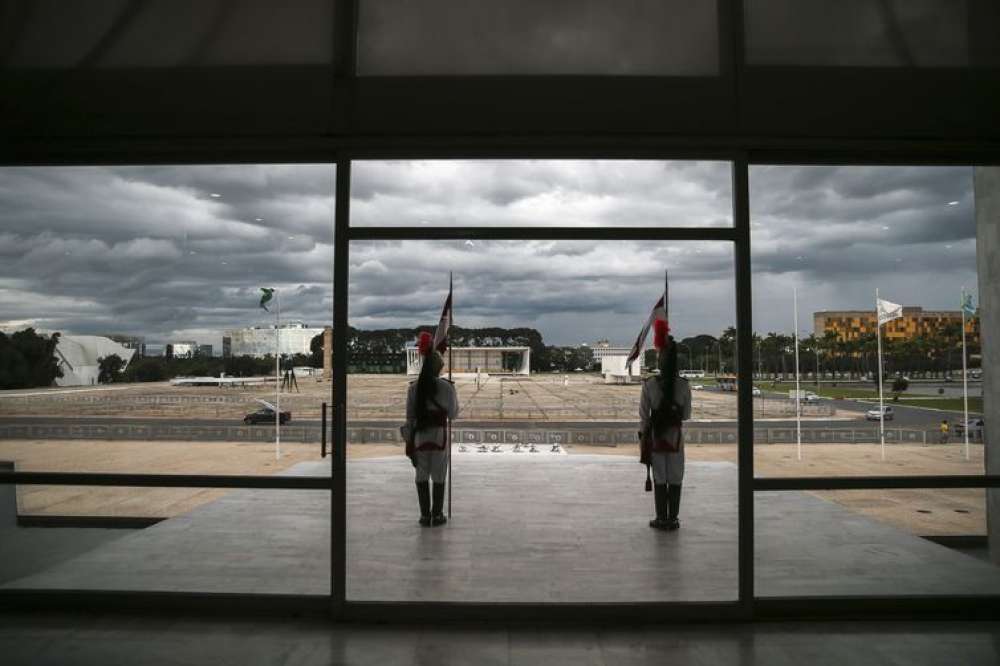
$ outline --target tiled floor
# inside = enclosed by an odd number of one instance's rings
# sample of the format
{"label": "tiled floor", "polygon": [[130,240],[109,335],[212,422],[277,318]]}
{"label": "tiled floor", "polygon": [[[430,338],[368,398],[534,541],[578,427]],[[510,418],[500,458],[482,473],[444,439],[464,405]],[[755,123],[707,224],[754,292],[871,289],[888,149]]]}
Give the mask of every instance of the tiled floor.
{"label": "tiled floor", "polygon": [[445,666],[450,664],[574,666],[652,664],[722,666],[847,666],[995,665],[1000,662],[1000,624],[995,622],[847,623],[656,626],[631,629],[385,626],[332,625],[320,620],[220,620],[105,616],[0,614],[0,650],[4,665],[181,664],[305,666],[331,664],[404,666],[414,664]]}
{"label": "tiled floor", "polygon": [[[735,599],[737,583],[737,529],[736,468],[728,463],[690,463],[684,487],[681,531],[670,534],[647,528],[652,495],[642,492],[644,472],[634,461],[603,456],[557,456],[538,458],[456,456],[453,519],[446,528],[418,528],[411,466],[402,457],[360,461],[349,464],[348,598],[352,600],[538,602],[722,601]],[[327,594],[330,586],[330,495],[326,491],[239,490],[187,514],[120,538],[34,575],[8,582],[4,587],[30,588]],[[756,503],[756,593],[761,596],[959,594],[1000,593],[1000,568],[891,528],[803,492],[759,493]],[[329,473],[328,463],[303,463],[292,470],[299,474]]]}

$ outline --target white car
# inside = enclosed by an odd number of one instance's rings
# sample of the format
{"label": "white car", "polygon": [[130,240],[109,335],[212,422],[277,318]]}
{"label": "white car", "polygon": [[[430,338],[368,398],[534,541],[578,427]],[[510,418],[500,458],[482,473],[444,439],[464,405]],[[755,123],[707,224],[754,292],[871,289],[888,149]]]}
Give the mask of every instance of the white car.
{"label": "white car", "polygon": [[693,390],[702,390],[704,389],[704,385],[700,384],[695,384],[691,386],[692,391]]}
{"label": "white car", "polygon": [[820,401],[820,396],[813,392],[805,392],[804,396],[803,396],[802,400],[807,403],[816,403]]}
{"label": "white car", "polygon": [[755,397],[761,397],[762,393],[760,388],[753,385],[752,390],[752,396]]}
{"label": "white car", "polygon": [[877,421],[883,419],[887,421],[892,420],[894,415],[893,407],[889,406],[883,406],[881,414],[879,408],[875,408],[867,411],[865,416],[866,420]]}

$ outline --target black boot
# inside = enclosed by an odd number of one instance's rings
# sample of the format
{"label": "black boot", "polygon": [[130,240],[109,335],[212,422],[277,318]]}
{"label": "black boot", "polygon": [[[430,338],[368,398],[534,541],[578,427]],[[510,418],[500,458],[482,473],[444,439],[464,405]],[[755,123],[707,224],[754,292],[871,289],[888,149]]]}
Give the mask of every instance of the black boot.
{"label": "black boot", "polygon": [[667,529],[672,530],[679,529],[680,525],[678,518],[680,501],[682,488],[681,484],[673,484],[669,486],[669,515]]}
{"label": "black boot", "polygon": [[431,525],[437,526],[445,524],[447,520],[443,513],[443,508],[445,488],[445,483],[433,483],[433,506],[431,520]]}
{"label": "black boot", "polygon": [[668,500],[668,485],[654,484],[654,503],[656,515],[655,519],[649,522],[650,527],[661,529],[666,529],[668,522],[669,505]]}
{"label": "black boot", "polygon": [[427,482],[416,482],[419,506],[421,515],[418,523],[423,526],[429,526],[431,523],[431,512],[430,507],[431,503],[430,494],[430,489]]}

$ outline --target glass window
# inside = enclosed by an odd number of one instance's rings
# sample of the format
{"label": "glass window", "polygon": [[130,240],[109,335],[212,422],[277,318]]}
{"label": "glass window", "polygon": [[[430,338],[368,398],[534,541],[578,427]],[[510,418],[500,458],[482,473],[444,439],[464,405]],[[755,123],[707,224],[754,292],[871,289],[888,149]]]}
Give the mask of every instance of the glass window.
{"label": "glass window", "polygon": [[[755,473],[759,476],[848,476],[984,474],[982,382],[972,175],[969,167],[754,166],[750,171],[754,325]],[[889,320],[876,324],[876,289]],[[963,292],[968,300],[968,311],[963,315]],[[879,361],[882,371],[880,408]]]}
{"label": "glass window", "polygon": [[41,0],[33,3],[12,3],[6,7],[5,44],[0,43],[0,54],[6,53],[6,66],[19,68],[132,67],[325,64],[332,60],[333,0],[308,0],[291,3],[276,3],[265,0],[155,0],[144,2],[121,0],[54,1]]}
{"label": "glass window", "polygon": [[954,595],[967,596],[1000,593],[1000,570],[988,559],[985,489],[923,489],[879,490],[759,492],[755,494],[755,591],[760,597],[829,596],[909,596]]}
{"label": "glass window", "polygon": [[768,65],[878,67],[924,67],[963,66],[969,64],[970,10],[964,0],[814,0],[749,0],[746,4],[747,60],[749,64]]}
{"label": "glass window", "polygon": [[539,226],[587,227],[610,226],[641,227],[727,227],[732,226],[731,171],[729,162],[689,161],[455,160],[427,160],[423,161],[361,161],[353,163],[351,217],[353,226],[469,226],[516,227]]}
{"label": "glass window", "polygon": [[533,75],[545,74],[596,75],[715,76],[719,69],[717,11],[716,2],[687,2],[683,0],[632,0],[624,5],[593,0],[579,1],[535,2],[520,0],[495,0],[471,3],[452,0],[364,0],[360,3],[358,71],[363,75]]}
{"label": "glass window", "polygon": [[[139,473],[272,474],[319,458],[321,405],[331,399],[329,377],[324,378],[323,333],[332,320],[332,248],[335,168],[331,165],[118,166],[0,168],[0,365],[0,458],[34,470]],[[277,403],[285,419],[278,447],[274,424]],[[282,358],[280,399],[276,390],[276,343]],[[262,309],[262,287],[278,289]]]}
{"label": "glass window", "polygon": [[[685,426],[686,465],[680,515],[684,538],[647,527],[655,514],[653,492],[644,492],[645,469],[636,463],[641,381],[655,367],[654,352],[642,353],[629,374],[624,361],[663,288],[663,269],[670,269],[670,320],[677,343],[687,350],[704,331],[732,330],[734,311],[732,245],[726,242],[460,241],[355,241],[351,243],[348,403],[348,599],[368,601],[567,602],[728,601],[737,597],[737,479],[734,396],[714,391],[702,378],[692,378],[693,418]],[[448,291],[450,268],[454,278],[452,346],[443,356],[443,376],[452,378],[460,412],[451,427],[453,511],[447,528],[422,528],[414,468],[404,455],[398,427],[405,422],[408,396],[425,360],[414,347],[419,332],[435,329]],[[610,562],[630,561],[619,569]]]}

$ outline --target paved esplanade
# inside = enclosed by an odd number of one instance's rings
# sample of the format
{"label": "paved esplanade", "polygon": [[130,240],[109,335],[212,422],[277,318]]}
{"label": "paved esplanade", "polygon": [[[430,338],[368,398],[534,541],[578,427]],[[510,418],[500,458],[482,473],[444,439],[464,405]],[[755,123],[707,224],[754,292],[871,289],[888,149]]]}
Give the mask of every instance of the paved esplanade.
{"label": "paved esplanade", "polygon": [[[407,460],[399,457],[349,462],[348,598],[359,600],[415,600],[555,602],[734,599],[737,581],[736,468],[728,463],[690,463],[685,488],[681,531],[673,533],[653,531],[645,524],[651,511],[651,496],[643,492],[644,470],[635,461],[601,456],[456,455],[455,514],[447,527],[418,528],[412,469]],[[326,594],[330,580],[329,537],[330,494],[326,491],[238,490],[184,515],[135,532],[33,576],[9,582],[5,587]],[[1000,592],[1000,571],[988,564],[881,524],[802,492],[761,494],[756,500],[757,592],[764,596],[804,595],[975,594]],[[328,473],[329,463],[300,463],[291,473],[307,475]]]}

